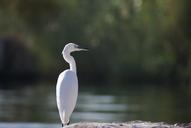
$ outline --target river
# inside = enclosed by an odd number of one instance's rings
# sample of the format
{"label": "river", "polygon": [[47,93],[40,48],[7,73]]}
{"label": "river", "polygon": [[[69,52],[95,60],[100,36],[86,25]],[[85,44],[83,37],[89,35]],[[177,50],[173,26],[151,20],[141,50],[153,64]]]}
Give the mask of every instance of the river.
{"label": "river", "polygon": [[[105,122],[122,122],[126,121],[139,120],[160,122],[162,121],[170,123],[185,122],[191,122],[191,97],[190,90],[184,90],[176,89],[171,86],[147,85],[130,85],[132,84],[124,85],[86,85],[80,84],[79,91],[79,95],[76,107],[71,117],[71,123],[80,122],[92,121]],[[55,96],[55,85],[48,82],[36,82],[34,83],[22,83],[22,86],[17,83],[12,83],[10,88],[10,83],[6,83],[0,90],[0,128],[37,128],[60,127],[60,121],[56,105]]]}

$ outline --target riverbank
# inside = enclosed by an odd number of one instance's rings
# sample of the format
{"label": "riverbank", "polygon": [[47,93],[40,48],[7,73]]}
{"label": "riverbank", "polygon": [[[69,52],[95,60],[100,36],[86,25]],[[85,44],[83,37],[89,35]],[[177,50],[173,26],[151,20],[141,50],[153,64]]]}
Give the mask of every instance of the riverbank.
{"label": "riverbank", "polygon": [[162,122],[152,122],[136,121],[130,121],[132,122],[116,123],[105,123],[89,122],[83,122],[71,124],[65,127],[66,128],[191,128],[191,123],[185,124],[181,123],[183,124],[169,124]]}

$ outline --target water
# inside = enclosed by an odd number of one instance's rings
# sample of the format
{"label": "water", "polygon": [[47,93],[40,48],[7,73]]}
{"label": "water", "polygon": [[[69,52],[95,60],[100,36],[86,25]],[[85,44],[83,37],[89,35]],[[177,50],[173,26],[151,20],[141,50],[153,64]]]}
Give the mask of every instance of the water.
{"label": "water", "polygon": [[[171,87],[152,85],[133,85],[123,86],[115,85],[111,86],[101,85],[80,85],[79,95],[77,105],[75,110],[71,118],[71,123],[87,121],[112,122],[121,122],[134,120],[157,121],[162,121],[170,123],[183,122],[191,122],[191,97],[190,90],[180,89],[176,89]],[[7,89],[0,89],[0,128],[41,128],[56,127],[60,127],[60,121],[56,105],[55,96],[55,86],[56,85],[44,82],[40,82],[42,83],[25,84],[21,86],[17,83],[14,84],[15,87],[11,89],[7,86],[11,86],[7,84],[3,86]]]}
{"label": "water", "polygon": [[43,123],[0,123],[0,128],[61,128],[61,126],[57,124],[53,124]]}

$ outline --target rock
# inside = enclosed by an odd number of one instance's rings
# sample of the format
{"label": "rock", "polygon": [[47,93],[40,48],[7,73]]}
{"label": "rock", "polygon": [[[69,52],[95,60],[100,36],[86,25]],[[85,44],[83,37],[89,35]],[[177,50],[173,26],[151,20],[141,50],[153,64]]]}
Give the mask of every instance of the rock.
{"label": "rock", "polygon": [[191,123],[185,124],[175,124],[173,125],[162,122],[152,122],[136,121],[130,121],[132,122],[118,123],[106,123],[90,122],[85,122],[75,123],[64,127],[67,128],[191,128]]}

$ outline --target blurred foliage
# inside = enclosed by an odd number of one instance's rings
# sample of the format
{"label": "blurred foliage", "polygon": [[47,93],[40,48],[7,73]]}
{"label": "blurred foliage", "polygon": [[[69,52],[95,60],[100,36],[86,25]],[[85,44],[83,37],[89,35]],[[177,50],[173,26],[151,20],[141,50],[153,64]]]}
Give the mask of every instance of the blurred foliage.
{"label": "blurred foliage", "polygon": [[191,31],[190,18],[191,10],[190,6],[191,2],[187,0],[103,0],[45,0],[0,0],[0,33],[2,37],[17,34],[22,35],[24,42],[29,44],[29,49],[33,51],[38,59],[38,71],[44,74],[57,74],[62,71],[63,65],[67,68],[67,64],[62,59],[61,52],[64,46],[68,42],[75,42],[91,50],[87,53],[75,54],[78,64],[79,74],[83,74],[85,80],[90,81],[90,79],[96,81],[118,82],[139,81],[172,82],[178,85],[186,84],[190,84],[191,69],[190,65]]}

